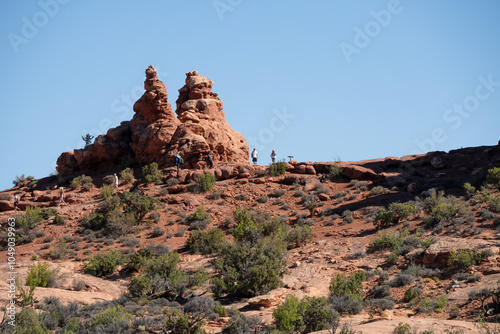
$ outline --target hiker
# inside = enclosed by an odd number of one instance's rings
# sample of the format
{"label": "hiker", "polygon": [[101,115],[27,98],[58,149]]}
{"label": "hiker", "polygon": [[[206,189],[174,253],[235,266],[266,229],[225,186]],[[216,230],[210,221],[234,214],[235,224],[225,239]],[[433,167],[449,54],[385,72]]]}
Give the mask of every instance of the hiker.
{"label": "hiker", "polygon": [[119,182],[119,181],[118,177],[116,173],[113,174],[114,178],[114,187],[117,188],[118,188]]}
{"label": "hiker", "polygon": [[252,161],[255,166],[257,164],[258,154],[258,153],[255,148],[254,148],[251,154]]}
{"label": "hiker", "polygon": [[214,168],[214,165],[213,160],[211,154],[211,153],[209,150],[207,157],[208,163],[209,161],[210,168]]}
{"label": "hiker", "polygon": [[62,205],[64,204],[65,206],[66,203],[64,198],[65,196],[64,192],[64,188],[62,187],[60,187],[59,190],[60,199],[59,204]]}
{"label": "hiker", "polygon": [[179,154],[175,154],[175,163],[177,167],[177,168],[178,173],[181,169],[181,166],[183,163],[184,162],[182,158]]}
{"label": "hiker", "polygon": [[272,152],[270,156],[272,160],[273,165],[275,162],[276,157],[277,155],[275,151],[276,150],[272,150]]}
{"label": "hiker", "polygon": [[17,194],[18,193],[14,193],[14,210],[17,211],[18,209],[19,202],[19,198]]}

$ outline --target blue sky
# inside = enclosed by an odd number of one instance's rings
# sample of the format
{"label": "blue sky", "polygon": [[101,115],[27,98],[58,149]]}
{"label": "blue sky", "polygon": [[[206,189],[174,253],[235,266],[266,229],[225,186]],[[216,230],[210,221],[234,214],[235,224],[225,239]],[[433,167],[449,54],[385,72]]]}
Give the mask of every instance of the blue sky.
{"label": "blue sky", "polygon": [[101,1],[57,0],[26,1],[6,0],[0,3],[0,92],[0,154],[2,158],[0,189],[10,188],[16,175],[43,177],[54,171],[57,158],[61,152],[83,147],[82,135],[89,133],[96,136],[132,117],[132,105],[143,93],[144,70],[150,65],[156,66],[174,107],[178,89],[183,86],[186,72],[194,70],[216,82],[212,91],[219,93],[229,124],[247,138],[251,148],[257,147],[263,164],[270,163],[270,151],[275,148],[279,159],[291,155],[300,161],[358,160],[484,145],[496,145],[499,139],[500,105],[500,2],[494,0],[474,1],[388,0],[354,1],[283,0]]}

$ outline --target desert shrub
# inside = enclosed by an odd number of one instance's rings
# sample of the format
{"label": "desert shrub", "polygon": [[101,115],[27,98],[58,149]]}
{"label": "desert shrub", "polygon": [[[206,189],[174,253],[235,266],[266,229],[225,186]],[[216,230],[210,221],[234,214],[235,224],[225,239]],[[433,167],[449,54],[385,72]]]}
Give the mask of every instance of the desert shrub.
{"label": "desert shrub", "polygon": [[287,165],[286,162],[282,161],[278,161],[280,162],[270,164],[268,170],[269,174],[272,176],[278,176],[282,175],[286,173],[286,169]]}
{"label": "desert shrub", "polygon": [[286,190],[284,189],[275,189],[271,193],[270,192],[268,196],[272,198],[277,198],[282,196],[286,194]]}
{"label": "desert shrub", "polygon": [[483,253],[479,252],[479,253],[473,250],[469,249],[458,249],[460,250],[450,252],[450,257],[448,263],[448,267],[455,270],[462,270],[467,269],[475,265],[481,264],[484,257]]}
{"label": "desert shrub", "polygon": [[102,181],[104,185],[113,185],[114,183],[114,175],[105,175],[107,176],[103,177],[103,181]]}
{"label": "desert shrub", "polygon": [[313,230],[310,226],[306,225],[301,226],[295,225],[294,229],[287,234],[286,240],[288,244],[288,249],[299,247],[305,245],[313,239],[314,234]]}
{"label": "desert shrub", "polygon": [[177,230],[176,235],[178,237],[182,237],[184,236],[187,229],[185,228],[187,227],[181,227]]}
{"label": "desert shrub", "polygon": [[310,218],[314,216],[315,209],[319,206],[319,202],[320,203],[318,198],[317,195],[311,194],[309,195],[307,195],[303,196],[301,202],[307,210],[309,210],[310,214]]}
{"label": "desert shrub", "polygon": [[363,307],[362,301],[359,300],[350,295],[344,296],[331,296],[328,300],[329,302],[336,311],[340,313],[358,314],[362,311]]}
{"label": "desert shrub", "polygon": [[500,167],[494,167],[496,168],[489,169],[488,172],[486,179],[486,182],[498,188],[499,188],[500,184]]}
{"label": "desert shrub", "polygon": [[211,194],[207,197],[212,200],[217,200],[221,198],[222,194],[220,190],[213,190]]}
{"label": "desert shrub", "polygon": [[155,227],[151,233],[151,238],[155,238],[161,236],[165,234],[165,231],[158,226],[155,226]]}
{"label": "desert shrub", "polygon": [[199,187],[202,192],[205,192],[209,190],[213,187],[215,186],[215,176],[210,173],[204,172],[197,178],[196,182],[198,183]]}
{"label": "desert shrub", "polygon": [[413,332],[410,325],[408,323],[404,323],[400,322],[395,328],[392,333],[395,334],[412,334]]}
{"label": "desert shrub", "polygon": [[394,253],[391,253],[387,255],[386,260],[387,264],[392,265],[396,265],[399,261],[399,257],[398,255]]}
{"label": "desert shrub", "polygon": [[257,329],[262,323],[262,319],[258,317],[250,316],[245,316],[239,312],[235,312],[231,317],[231,319],[229,323],[229,327],[227,329],[230,334],[239,334],[258,333]]}
{"label": "desert shrub", "polygon": [[129,286],[129,291],[132,297],[143,298],[152,298],[165,297],[174,300],[180,295],[182,295],[188,287],[190,281],[194,284],[201,284],[207,279],[207,275],[202,271],[200,276],[195,274],[196,279],[192,278],[179,267],[180,257],[178,253],[170,253],[159,255],[154,255],[150,253],[144,253],[145,255],[139,261],[139,267],[143,273],[131,279]]}
{"label": "desert shrub", "polygon": [[387,297],[391,295],[390,286],[386,284],[381,284],[383,285],[376,285],[371,289],[368,291],[368,295],[372,297],[373,298],[377,298],[375,299]]}
{"label": "desert shrub", "polygon": [[332,296],[342,297],[345,296],[350,296],[354,299],[359,301],[363,300],[363,288],[362,283],[366,278],[365,271],[360,270],[347,277],[342,273],[337,274],[331,281],[329,289]]}
{"label": "desert shrub", "polygon": [[423,292],[419,289],[417,288],[409,287],[405,292],[403,298],[403,302],[407,303],[421,296]]}
{"label": "desert shrub", "polygon": [[247,194],[237,194],[239,195],[235,195],[234,198],[237,200],[243,201],[247,200],[248,197]]}
{"label": "desert shrub", "polygon": [[328,302],[325,297],[313,297],[305,296],[303,299],[299,300],[293,295],[287,297],[283,303],[277,306],[273,313],[273,317],[275,321],[277,329],[284,332],[294,332],[307,333],[321,330],[330,329],[335,325],[339,318],[339,314],[334,310]]}
{"label": "desert shrub", "polygon": [[393,251],[397,251],[403,244],[405,240],[409,233],[408,229],[400,229],[402,230],[395,231],[379,232],[377,237],[370,243],[368,247],[368,251],[372,252],[378,250],[389,249]]}
{"label": "desert shrub", "polygon": [[339,163],[341,161],[337,161],[337,162],[330,166],[327,166],[329,176],[332,181],[335,179],[343,176],[343,171],[344,171],[343,167],[341,167]]}
{"label": "desert shrub", "polygon": [[139,222],[142,222],[144,218],[148,213],[157,209],[160,202],[160,200],[151,196],[145,196],[126,191],[121,194],[121,201],[123,204],[123,209],[124,213],[132,213],[136,217]]}
{"label": "desert shrub", "polygon": [[387,193],[388,190],[385,187],[381,186],[376,186],[372,188],[369,193],[369,196],[374,196],[381,195]]}
{"label": "desert shrub", "polygon": [[121,179],[122,183],[127,184],[131,182],[134,177],[134,172],[132,168],[128,167],[127,167],[120,172],[120,181]]}
{"label": "desert shrub", "polygon": [[220,317],[226,317],[228,314],[228,312],[226,308],[222,306],[219,302],[216,302],[215,305],[214,312]]}
{"label": "desert shrub", "polygon": [[387,227],[398,224],[399,222],[417,214],[419,210],[412,201],[405,203],[391,203],[387,209],[383,208],[379,209],[375,217],[375,225],[378,229]]}
{"label": "desert shrub", "polygon": [[373,298],[375,299],[370,299],[365,302],[365,305],[373,307],[381,311],[389,309],[390,310],[394,309],[395,303],[394,301],[388,298]]}
{"label": "desert shrub", "polygon": [[267,195],[264,195],[260,197],[257,201],[260,203],[264,203],[268,202],[269,198]]}
{"label": "desert shrub", "polygon": [[115,193],[113,188],[107,185],[103,185],[100,190],[100,192],[101,198],[106,199],[107,199],[113,196],[114,194]]}
{"label": "desert shrub", "polygon": [[349,224],[354,222],[354,219],[353,212],[349,210],[346,210],[342,212],[343,222],[345,224]]}
{"label": "desert shrub", "polygon": [[407,274],[413,277],[418,278],[435,277],[439,276],[440,272],[438,268],[433,269],[422,266],[424,265],[411,263],[405,270],[400,273],[405,274]]}
{"label": "desert shrub", "polygon": [[226,294],[245,297],[265,293],[282,285],[281,278],[286,271],[286,258],[287,252],[286,243],[278,237],[272,235],[250,242],[244,239],[236,239],[234,243],[228,244],[221,252],[220,258],[215,261],[215,269],[218,276],[212,279],[213,287],[212,289],[216,295]]}
{"label": "desert shrub", "polygon": [[158,165],[155,161],[149,165],[142,167],[142,174],[141,179],[143,183],[147,185],[148,184],[155,183],[153,184],[159,185],[163,183],[162,178],[163,180],[163,176],[162,171],[158,170]]}
{"label": "desert shrub", "polygon": [[121,304],[116,306],[111,306],[104,309],[100,312],[92,316],[85,324],[85,328],[94,333],[122,333],[126,331],[129,327],[131,316],[125,309]]}
{"label": "desert shrub", "polygon": [[303,197],[305,195],[303,191],[298,190],[292,195],[295,197]]}
{"label": "desert shrub", "polygon": [[469,183],[468,182],[464,184],[463,187],[468,197],[470,198],[475,194],[476,190],[476,188]]}
{"label": "desert shrub", "polygon": [[211,219],[209,213],[205,211],[204,205],[200,205],[197,209],[197,211],[193,213],[190,214],[187,219],[187,223],[190,225],[191,229],[198,230],[202,230],[206,229],[211,222]]}
{"label": "desert shrub", "polygon": [[66,258],[69,254],[70,251],[68,246],[67,243],[62,240],[59,240],[52,249],[50,249],[49,253],[45,255],[48,258],[54,260],[62,259]]}
{"label": "desert shrub", "polygon": [[45,262],[44,263],[39,262],[30,266],[26,280],[26,285],[28,286],[47,287],[56,285],[55,284],[54,280],[55,276],[55,272],[49,269],[49,263]]}
{"label": "desert shrub", "polygon": [[395,279],[394,279],[390,282],[391,286],[398,287],[400,287],[408,285],[414,282],[416,280],[415,279],[412,275],[403,273],[399,273],[396,277]]}
{"label": "desert shrub", "polygon": [[149,219],[151,219],[155,224],[156,222],[156,224],[160,222],[161,216],[160,212],[156,211],[154,211],[150,214]]}
{"label": "desert shrub", "polygon": [[116,267],[122,264],[124,260],[122,255],[119,251],[115,249],[111,249],[106,253],[99,252],[97,256],[91,255],[91,257],[84,263],[84,267],[86,272],[95,276],[102,276],[111,274],[115,271]]}
{"label": "desert shrub", "polygon": [[8,334],[12,333],[25,334],[51,334],[52,332],[41,322],[39,317],[35,311],[31,308],[22,308],[20,312],[16,314],[15,321],[15,327],[8,323],[8,321],[3,321],[0,325],[0,332]]}
{"label": "desert shrub", "polygon": [[438,191],[434,188],[429,190],[430,196],[424,200],[424,205],[427,216],[423,218],[427,226],[433,227],[442,222],[449,222],[458,216],[463,216],[467,214],[468,210],[463,200],[452,196],[445,196],[443,191]]}
{"label": "desert shrub", "polygon": [[192,253],[199,253],[205,255],[214,253],[218,253],[224,247],[226,243],[226,239],[224,233],[219,229],[215,228],[208,231],[195,231],[190,234],[188,239],[186,242],[186,248]]}
{"label": "desert shrub", "polygon": [[315,186],[314,190],[315,190],[317,194],[326,194],[330,193],[330,189],[325,186],[325,185],[321,183],[317,183]]}

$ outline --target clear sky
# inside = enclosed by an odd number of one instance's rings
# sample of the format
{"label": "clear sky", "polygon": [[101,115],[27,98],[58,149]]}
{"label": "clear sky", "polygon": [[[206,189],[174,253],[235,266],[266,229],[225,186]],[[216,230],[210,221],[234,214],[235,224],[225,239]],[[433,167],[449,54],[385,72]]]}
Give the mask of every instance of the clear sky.
{"label": "clear sky", "polygon": [[500,0],[399,0],[344,1],[338,0],[223,0],[159,1],[5,0],[0,2],[0,144],[0,189],[10,188],[15,177],[22,174],[43,177],[54,171],[59,153],[84,146],[81,136],[87,133],[97,136],[133,116],[132,105],[143,93],[144,70],[153,64],[166,87],[173,107],[188,71],[196,70],[215,82],[213,90],[222,99],[228,123],[246,137],[251,149],[256,147],[260,154],[259,163],[268,164],[271,150],[276,149],[279,160],[290,155],[300,161],[360,160],[485,145],[497,145],[500,135]]}

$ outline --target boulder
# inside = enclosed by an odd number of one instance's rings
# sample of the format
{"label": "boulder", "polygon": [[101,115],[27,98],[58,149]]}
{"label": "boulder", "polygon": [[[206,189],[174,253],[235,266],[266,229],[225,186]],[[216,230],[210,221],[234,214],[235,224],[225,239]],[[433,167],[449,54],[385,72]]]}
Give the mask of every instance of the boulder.
{"label": "boulder", "polygon": [[0,200],[0,212],[12,210],[14,210],[14,206],[13,201]]}

